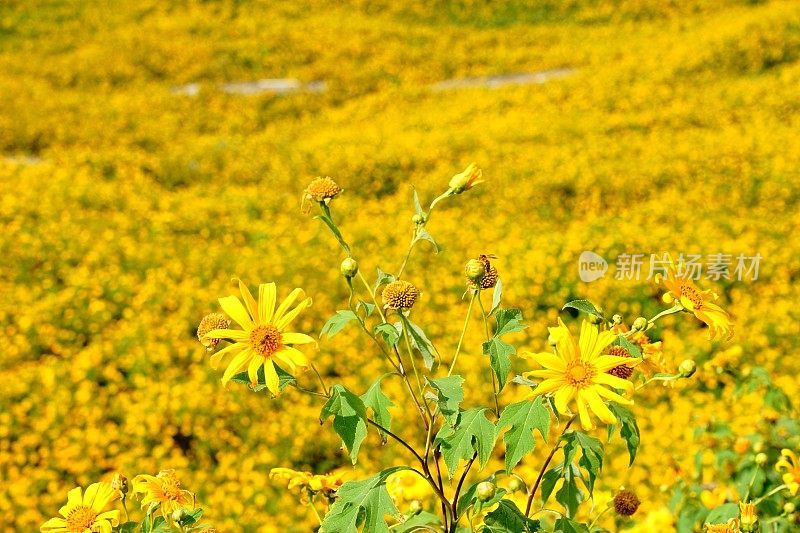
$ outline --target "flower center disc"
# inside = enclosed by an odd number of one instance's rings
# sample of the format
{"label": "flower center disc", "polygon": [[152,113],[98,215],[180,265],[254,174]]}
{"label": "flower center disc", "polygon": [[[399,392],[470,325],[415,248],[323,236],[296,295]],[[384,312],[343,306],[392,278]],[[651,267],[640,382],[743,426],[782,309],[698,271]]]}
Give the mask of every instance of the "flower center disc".
{"label": "flower center disc", "polygon": [[260,325],[251,331],[249,339],[251,348],[260,355],[264,357],[269,357],[280,349],[282,338],[280,331],[274,325],[269,324],[265,325]]}
{"label": "flower center disc", "polygon": [[566,378],[567,382],[576,387],[582,387],[591,383],[591,380],[595,373],[594,367],[588,363],[578,360],[570,362],[566,370]]}
{"label": "flower center disc", "polygon": [[681,285],[681,296],[685,298],[690,301],[695,309],[702,307],[703,303],[703,299],[700,293],[693,287],[686,285]]}
{"label": "flower center disc", "polygon": [[84,506],[78,506],[71,510],[66,518],[67,530],[71,533],[82,533],[91,527],[97,517],[97,513],[92,508]]}

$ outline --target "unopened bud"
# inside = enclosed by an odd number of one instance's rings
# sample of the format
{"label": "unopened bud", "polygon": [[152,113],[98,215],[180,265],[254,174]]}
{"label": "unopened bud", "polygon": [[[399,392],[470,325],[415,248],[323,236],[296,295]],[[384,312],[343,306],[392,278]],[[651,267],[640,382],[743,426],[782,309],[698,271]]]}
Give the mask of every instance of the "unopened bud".
{"label": "unopened bud", "polygon": [[340,271],[342,275],[346,278],[350,279],[354,277],[358,272],[359,267],[357,261],[351,257],[346,257],[342,262],[340,266]]}
{"label": "unopened bud", "polygon": [[648,322],[646,318],[642,317],[637,317],[639,318],[636,318],[632,325],[632,330],[635,331],[643,331],[647,328]]}
{"label": "unopened bud", "polygon": [[693,360],[687,359],[680,364],[678,369],[682,378],[688,378],[694,375],[697,369],[696,363]]}
{"label": "unopened bud", "polygon": [[486,481],[479,483],[476,489],[476,494],[479,501],[484,502],[489,500],[494,497],[496,492],[496,488],[495,484],[489,481]]}
{"label": "unopened bud", "polygon": [[525,486],[524,483],[517,478],[513,476],[509,483],[509,491],[513,493],[522,490],[524,490]]}
{"label": "unopened bud", "polygon": [[115,490],[119,491],[123,495],[128,494],[128,481],[126,477],[120,473],[116,473],[112,479],[111,483],[111,487]]}
{"label": "unopened bud", "polygon": [[761,441],[757,441],[753,446],[753,450],[755,453],[759,453],[763,451],[764,449],[764,443]]}
{"label": "unopened bud", "polygon": [[588,319],[591,324],[598,325],[602,323],[603,319],[601,316],[593,313],[589,313]]}
{"label": "unopened bud", "polygon": [[428,215],[424,214],[417,213],[412,216],[412,222],[417,225],[423,224],[427,222],[427,216]]}
{"label": "unopened bud", "polygon": [[620,314],[616,314],[612,316],[612,322],[614,325],[618,325],[622,323],[623,319],[621,315]]}
{"label": "unopened bud", "polygon": [[480,284],[486,273],[484,264],[480,260],[476,259],[472,259],[467,262],[465,269],[465,274],[468,280],[469,280],[476,284]]}
{"label": "unopened bud", "polygon": [[409,508],[409,512],[414,515],[419,514],[422,510],[422,503],[418,500],[414,500],[410,503]]}
{"label": "unopened bud", "polygon": [[789,514],[791,514],[795,512],[796,508],[795,504],[791,502],[786,502],[788,503],[784,504],[783,509],[784,513]]}
{"label": "unopened bud", "polygon": [[758,453],[755,457],[755,462],[758,466],[762,466],[766,465],[768,461],[768,455],[762,452]]}
{"label": "unopened bud", "polygon": [[174,522],[181,523],[188,515],[187,511],[183,508],[179,508],[174,511],[171,516]]}

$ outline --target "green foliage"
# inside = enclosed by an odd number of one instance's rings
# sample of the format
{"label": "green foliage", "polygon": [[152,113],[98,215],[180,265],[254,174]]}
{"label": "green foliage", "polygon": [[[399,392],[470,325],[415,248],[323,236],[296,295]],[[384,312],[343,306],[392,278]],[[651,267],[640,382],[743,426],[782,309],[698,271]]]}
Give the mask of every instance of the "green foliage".
{"label": "green foliage", "polygon": [[320,531],[324,533],[357,533],[360,518],[364,519],[364,531],[372,533],[389,533],[389,528],[384,518],[385,515],[398,517],[399,511],[386,490],[385,483],[387,478],[397,472],[407,469],[407,467],[394,467],[382,471],[364,480],[345,482],[337,492],[337,499],[331,507],[322,524]]}
{"label": "green foliage", "polygon": [[512,500],[501,500],[497,508],[486,515],[485,520],[485,531],[493,533],[534,533],[540,531],[540,525],[539,521],[528,518],[524,514],[516,505]]}
{"label": "green foliage", "polygon": [[503,287],[502,280],[498,278],[493,290],[492,303],[489,313],[490,316],[494,314],[498,310],[501,303],[502,297]]}
{"label": "green foliage", "polygon": [[[626,442],[629,455],[629,467],[634,463],[640,442],[640,431],[635,416],[631,411],[624,407],[609,401],[609,409],[614,413],[620,423],[619,430],[620,435]],[[617,426],[615,425],[608,425],[608,435],[609,441]]]}
{"label": "green foliage", "polygon": [[629,352],[633,357],[642,358],[643,355],[641,349],[636,345],[632,343],[625,337],[621,335],[618,335],[613,342],[612,345],[620,346]]}
{"label": "green foliage", "polygon": [[481,469],[485,465],[489,458],[493,449],[496,436],[496,428],[485,416],[486,408],[474,408],[460,413],[456,427],[443,426],[437,434],[433,446],[439,446],[451,479],[458,466],[459,460],[468,460],[476,453]]}
{"label": "green foliage", "polygon": [[726,523],[731,519],[739,516],[739,508],[737,503],[726,503],[719,506],[712,510],[707,516],[705,520],[709,523],[714,524]]}
{"label": "green foliage", "polygon": [[587,485],[591,496],[597,476],[602,468],[603,460],[603,445],[600,440],[585,433],[578,431],[574,431],[561,436],[564,443],[564,453],[565,477],[570,474],[566,466],[573,461],[579,446],[582,452],[578,465],[586,470],[588,474]]}
{"label": "green foliage", "polygon": [[505,468],[507,472],[511,472],[525,455],[534,450],[535,446],[535,440],[533,434],[534,429],[538,430],[542,437],[546,442],[550,424],[550,413],[543,404],[543,400],[541,396],[533,400],[525,400],[507,406],[503,411],[497,424],[498,432],[507,427],[511,427],[503,436],[506,449],[505,460]]}
{"label": "green foliage", "polygon": [[602,318],[604,316],[602,310],[597,306],[589,300],[581,299],[577,299],[579,300],[574,300],[567,303],[562,307],[562,311],[563,310],[570,308],[592,315],[596,315]]}
{"label": "green foliage", "polygon": [[398,345],[400,337],[400,333],[394,325],[387,323],[382,323],[374,327],[374,333],[381,336],[386,344],[391,347],[394,347]]}
{"label": "green foliage", "polygon": [[[252,384],[246,371],[237,374],[232,377],[231,381],[236,383],[248,385],[255,392],[259,392],[267,388],[263,365],[258,369],[258,382],[254,385]],[[276,372],[279,378],[279,391],[283,391],[289,386],[294,386],[297,382],[295,377],[290,374],[273,361]]]}
{"label": "green foliage", "polygon": [[338,310],[324,325],[320,332],[320,337],[327,334],[329,339],[344,329],[345,326],[352,321],[359,319],[354,312],[350,310]]}
{"label": "green foliage", "polygon": [[414,243],[421,241],[426,241],[430,242],[433,246],[434,252],[438,254],[442,249],[440,245],[436,241],[432,235],[423,227],[418,227],[416,231],[416,235],[414,239]]}
{"label": "green foliage", "polygon": [[486,342],[483,343],[483,354],[490,356],[490,365],[498,380],[499,390],[502,390],[507,382],[507,378],[511,368],[511,361],[510,356],[516,354],[516,349],[510,344],[499,338],[503,335],[524,330],[527,326],[522,323],[522,313],[517,309],[498,309],[495,315],[497,324],[496,330],[494,336]]}
{"label": "green foliage", "polygon": [[576,522],[571,519],[567,517],[560,517],[555,524],[554,533],[589,533],[589,529],[586,525]]}
{"label": "green foliage", "polygon": [[403,325],[403,330],[408,334],[411,346],[421,354],[426,368],[429,370],[433,367],[434,360],[438,357],[438,353],[432,343],[422,329],[406,317],[401,315],[401,322]]}
{"label": "green foliage", "polygon": [[459,413],[459,406],[464,398],[463,386],[464,378],[458,375],[452,375],[446,377],[435,379],[430,379],[429,383],[437,392],[437,399],[439,410],[451,426],[455,426]]}
{"label": "green foliage", "polygon": [[396,280],[396,278],[394,275],[385,272],[379,268],[377,268],[377,279],[372,288],[373,293],[377,291],[380,286],[390,283]]}
{"label": "green foliage", "polygon": [[367,434],[367,416],[366,407],[362,399],[351,392],[341,385],[336,383],[331,389],[331,396],[322,408],[320,416],[321,421],[327,420],[330,416],[334,416],[333,428],[340,437],[349,452],[352,463],[356,464],[359,449]]}
{"label": "green foliage", "polygon": [[[374,421],[387,430],[391,430],[391,423],[392,419],[391,414],[388,409],[394,407],[394,403],[383,393],[380,386],[383,379],[393,374],[385,374],[371,385],[367,392],[360,397],[366,407],[372,411]],[[384,443],[386,442],[387,435],[383,430],[379,429],[379,432]]]}
{"label": "green foliage", "polygon": [[431,513],[424,511],[422,511],[399,524],[391,528],[392,533],[414,533],[420,531],[426,531],[425,526],[437,526],[441,524],[441,521],[439,517]]}

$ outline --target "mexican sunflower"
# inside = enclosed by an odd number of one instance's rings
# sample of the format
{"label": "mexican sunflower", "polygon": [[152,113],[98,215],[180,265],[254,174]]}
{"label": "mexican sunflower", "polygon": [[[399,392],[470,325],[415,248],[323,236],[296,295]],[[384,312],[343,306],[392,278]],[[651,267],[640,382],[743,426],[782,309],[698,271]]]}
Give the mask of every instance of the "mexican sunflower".
{"label": "mexican sunflower", "polygon": [[724,337],[727,341],[734,336],[734,325],[729,314],[713,301],[718,298],[717,294],[709,290],[700,290],[691,278],[680,277],[675,266],[671,264],[667,269],[666,277],[659,273],[655,275],[655,283],[662,283],[667,291],[664,296],[664,301],[668,303],[677,302],[687,311],[693,313],[696,317],[707,325],[709,329],[709,339],[712,340],[719,337]]}
{"label": "mexican sunflower", "polygon": [[132,482],[133,486],[133,492],[143,494],[141,505],[143,509],[151,504],[158,504],[163,517],[170,523],[173,511],[185,508],[194,507],[195,503],[194,495],[190,492],[181,488],[181,484],[174,470],[162,470],[155,476],[142,474],[135,477]]}
{"label": "mexican sunflower", "polygon": [[232,377],[246,369],[251,383],[258,384],[258,371],[263,367],[267,387],[272,394],[279,395],[279,379],[274,363],[278,362],[294,372],[297,367],[308,367],[308,361],[303,353],[292,346],[317,342],[313,338],[305,334],[286,331],[291,322],[306,308],[311,305],[311,298],[305,298],[292,308],[293,303],[304,293],[301,289],[294,289],[284,301],[276,308],[276,287],[274,283],[260,284],[257,302],[243,282],[239,281],[239,287],[242,299],[232,296],[220,298],[219,302],[224,312],[234,320],[242,329],[215,329],[205,334],[205,340],[224,339],[233,343],[210,357],[212,368],[217,368],[221,359],[229,354],[233,356],[222,377],[223,384],[227,383]]}
{"label": "mexican sunflower", "polygon": [[788,488],[792,495],[795,496],[800,492],[800,463],[795,453],[788,449],[781,450],[781,459],[776,464],[776,470],[782,473],[782,478],[783,482]]}
{"label": "mexican sunflower", "polygon": [[525,373],[525,377],[544,378],[531,393],[535,396],[553,393],[556,407],[559,412],[567,412],[570,401],[575,400],[580,421],[583,428],[589,430],[595,427],[589,413],[590,409],[603,423],[612,424],[618,421],[603,400],[609,400],[630,406],[633,402],[610,389],[623,389],[629,394],[633,392],[633,384],[629,381],[610,374],[609,371],[621,365],[636,366],[639,362],[639,358],[606,355],[607,349],[615,337],[614,333],[607,331],[599,332],[598,328],[587,321],[582,322],[580,337],[577,342],[563,322],[559,318],[559,326],[549,329],[551,338],[555,345],[555,353],[522,353],[523,357],[532,359],[545,368]]}
{"label": "mexican sunflower", "polygon": [[82,495],[81,487],[76,487],[68,492],[68,502],[59,511],[62,517],[51,518],[40,527],[41,533],[112,533],[112,528],[119,525],[120,510],[105,511],[108,505],[119,497],[119,492],[113,489],[108,482],[92,483]]}

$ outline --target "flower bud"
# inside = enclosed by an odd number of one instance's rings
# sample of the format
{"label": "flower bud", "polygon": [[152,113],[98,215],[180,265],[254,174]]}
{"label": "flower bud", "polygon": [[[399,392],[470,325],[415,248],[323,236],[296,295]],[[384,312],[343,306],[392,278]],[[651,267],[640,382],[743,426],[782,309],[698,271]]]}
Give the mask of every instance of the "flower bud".
{"label": "flower bud", "polygon": [[340,269],[341,274],[346,278],[350,279],[354,277],[358,272],[359,267],[357,261],[351,257],[347,257],[341,262]]}
{"label": "flower bud", "polygon": [[419,514],[422,510],[422,503],[418,500],[413,500],[409,505],[409,512],[414,515]]}
{"label": "flower bud", "polygon": [[646,318],[640,316],[634,320],[632,326],[632,330],[636,332],[637,331],[643,331],[647,329],[648,322]]}
{"label": "flower bud", "polygon": [[764,447],[764,445],[763,441],[757,441],[753,446],[753,450],[755,453],[759,453],[763,451]]}
{"label": "flower bud", "polygon": [[594,325],[598,325],[602,323],[603,322],[603,318],[599,315],[592,313],[590,313],[588,317],[589,322]]}
{"label": "flower bud", "polygon": [[787,502],[783,507],[783,512],[787,514],[791,514],[795,512],[796,508],[795,504],[791,502]]}
{"label": "flower bud", "polygon": [[449,182],[449,187],[454,193],[459,194],[470,189],[476,185],[483,182],[482,177],[482,172],[475,163],[470,163],[463,172],[460,173],[453,176]]}
{"label": "flower bud", "polygon": [[694,375],[697,369],[696,363],[693,360],[687,359],[680,364],[678,369],[682,378],[688,378]]}
{"label": "flower bud", "polygon": [[179,508],[174,511],[171,516],[173,521],[179,523],[181,523],[188,515],[187,511],[183,508]]}
{"label": "flower bud", "polygon": [[523,482],[517,478],[516,477],[512,477],[509,483],[509,491],[513,493],[525,489],[525,486]]}
{"label": "flower bud", "polygon": [[489,481],[486,481],[479,483],[476,489],[476,494],[479,501],[484,502],[489,500],[494,497],[496,492],[496,488],[495,484]]}
{"label": "flower bud", "polygon": [[616,494],[613,499],[613,506],[617,514],[627,517],[632,516],[640,506],[641,502],[634,492],[624,489]]}
{"label": "flower bud", "polygon": [[423,213],[424,214],[421,214],[417,213],[412,216],[412,222],[417,225],[423,224],[427,222],[427,215]]}
{"label": "flower bud", "polygon": [[749,503],[739,502],[740,512],[740,524],[742,532],[747,533],[751,533],[757,531],[757,526],[758,518],[756,512],[754,503]]}
{"label": "flower bud", "polygon": [[623,319],[621,315],[620,314],[616,314],[612,316],[612,322],[614,325],[618,325],[622,323],[623,321]]}
{"label": "flower bud", "polygon": [[670,293],[666,293],[662,295],[662,301],[667,304],[672,304],[675,300],[675,299]]}
{"label": "flower bud", "polygon": [[767,454],[761,452],[755,455],[755,462],[757,465],[762,467],[767,464],[768,460],[768,458]]}
{"label": "flower bud", "polygon": [[472,259],[466,264],[465,271],[466,277],[472,282],[476,284],[480,284],[486,273],[484,265],[479,259]]}

